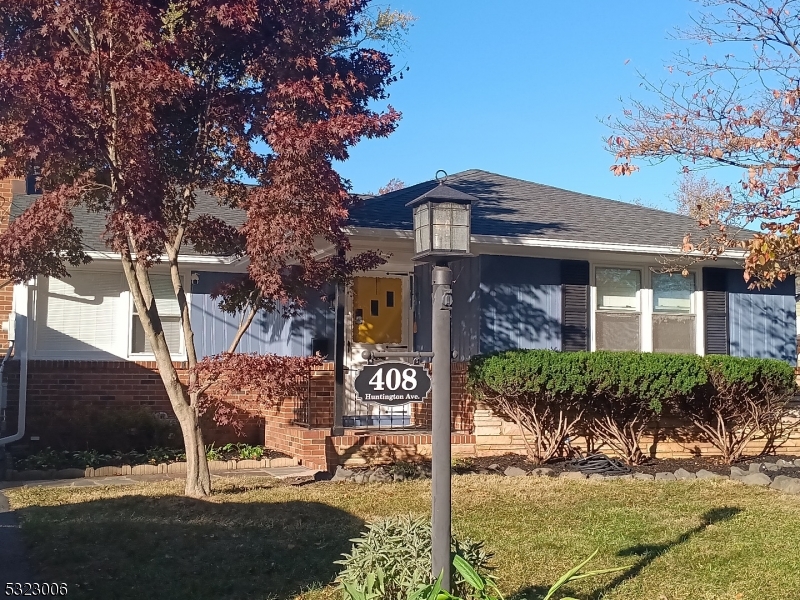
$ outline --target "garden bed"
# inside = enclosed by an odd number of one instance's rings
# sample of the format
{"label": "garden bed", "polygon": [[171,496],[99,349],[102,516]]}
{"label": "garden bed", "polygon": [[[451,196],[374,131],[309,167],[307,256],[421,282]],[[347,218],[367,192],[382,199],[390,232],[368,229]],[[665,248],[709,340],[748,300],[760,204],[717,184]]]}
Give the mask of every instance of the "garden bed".
{"label": "garden bed", "polygon": [[[13,468],[18,471],[35,470],[47,471],[52,470],[121,467],[127,465],[149,465],[170,464],[185,461],[185,452],[181,449],[155,447],[144,451],[101,453],[95,450],[75,451],[58,451],[48,448],[26,456],[14,456],[13,461]],[[207,457],[209,461],[228,461],[291,458],[284,453],[261,446],[254,446],[246,444],[227,444],[217,448],[212,444],[207,447]]]}

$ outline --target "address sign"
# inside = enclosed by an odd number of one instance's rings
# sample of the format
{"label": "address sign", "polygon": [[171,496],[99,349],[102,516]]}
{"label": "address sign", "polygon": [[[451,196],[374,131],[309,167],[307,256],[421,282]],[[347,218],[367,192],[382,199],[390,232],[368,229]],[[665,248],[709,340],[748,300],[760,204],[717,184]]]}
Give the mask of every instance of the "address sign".
{"label": "address sign", "polygon": [[385,362],[377,364],[363,366],[355,380],[355,389],[362,402],[394,406],[415,402],[423,402],[431,387],[431,380],[424,366],[400,362]]}

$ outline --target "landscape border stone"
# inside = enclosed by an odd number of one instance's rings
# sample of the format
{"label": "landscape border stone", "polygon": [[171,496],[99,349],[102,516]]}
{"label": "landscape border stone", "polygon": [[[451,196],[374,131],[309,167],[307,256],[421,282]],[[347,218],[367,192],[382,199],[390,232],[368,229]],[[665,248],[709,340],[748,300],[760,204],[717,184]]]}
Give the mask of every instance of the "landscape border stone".
{"label": "landscape border stone", "polygon": [[[57,470],[6,470],[6,479],[20,481],[87,478],[133,475],[168,474],[186,474],[186,464],[183,460],[171,463],[149,464],[113,466],[95,468],[89,467],[82,469],[73,468]],[[239,470],[246,470],[298,466],[298,460],[293,458],[276,458],[272,459],[229,461],[209,461],[209,470],[213,472]]]}

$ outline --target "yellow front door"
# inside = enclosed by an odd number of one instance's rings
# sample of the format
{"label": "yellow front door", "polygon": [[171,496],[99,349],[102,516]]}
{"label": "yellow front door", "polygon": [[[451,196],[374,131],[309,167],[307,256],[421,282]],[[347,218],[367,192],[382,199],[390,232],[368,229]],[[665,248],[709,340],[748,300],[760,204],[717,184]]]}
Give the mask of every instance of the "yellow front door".
{"label": "yellow front door", "polygon": [[391,277],[356,277],[353,286],[353,342],[363,344],[403,344],[403,320],[402,279]]}

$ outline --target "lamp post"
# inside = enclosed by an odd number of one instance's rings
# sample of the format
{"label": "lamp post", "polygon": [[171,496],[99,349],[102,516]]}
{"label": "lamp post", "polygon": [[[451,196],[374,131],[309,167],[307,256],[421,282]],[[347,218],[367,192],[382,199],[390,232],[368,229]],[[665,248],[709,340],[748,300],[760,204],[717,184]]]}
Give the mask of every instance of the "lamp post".
{"label": "lamp post", "polygon": [[436,187],[408,203],[413,209],[413,221],[415,237],[415,261],[432,263],[432,349],[433,353],[432,418],[432,574],[435,579],[442,575],[442,587],[449,591],[451,587],[451,436],[451,342],[452,274],[448,260],[469,255],[471,203],[476,199],[445,184],[447,174],[440,170],[435,176],[439,183]]}

